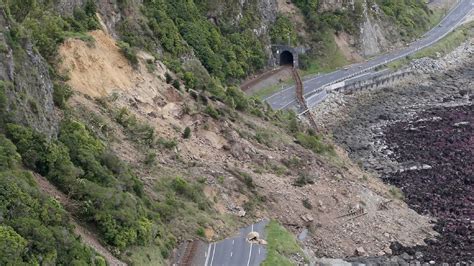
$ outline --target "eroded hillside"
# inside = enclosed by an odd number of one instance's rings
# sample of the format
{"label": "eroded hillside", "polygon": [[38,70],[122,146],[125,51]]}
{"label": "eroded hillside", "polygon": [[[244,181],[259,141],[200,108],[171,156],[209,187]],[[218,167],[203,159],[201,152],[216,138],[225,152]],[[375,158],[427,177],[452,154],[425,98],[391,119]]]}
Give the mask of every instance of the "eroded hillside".
{"label": "eroded hillside", "polygon": [[[270,43],[282,41],[290,30],[290,42],[327,47],[338,53],[331,40],[337,35],[341,44],[347,45],[359,26],[350,19],[363,19],[362,12],[369,4],[357,1],[353,5],[306,1],[285,2],[253,1],[234,2],[228,6],[210,1],[84,1],[2,0],[0,4],[0,183],[0,244],[11,249],[1,250],[0,264],[62,264],[70,262],[101,266],[116,259],[132,264],[168,264],[174,249],[182,242],[195,238],[212,240],[224,238],[239,227],[264,217],[275,219],[297,234],[306,227],[314,234],[304,240],[309,255],[321,256],[350,256],[363,243],[367,255],[390,254],[389,244],[395,239],[406,246],[416,245],[432,233],[429,218],[418,215],[400,200],[400,193],[355,166],[342,150],[332,144],[331,138],[305,125],[291,112],[273,110],[259,100],[246,97],[242,91],[231,85],[268,65]],[[287,17],[285,12],[296,12],[294,20]],[[295,31],[293,23],[299,23],[303,31]]]}
{"label": "eroded hillside", "polygon": [[[430,230],[429,221],[410,210],[381,183],[351,163],[340,150],[334,150],[321,139],[297,132],[305,129],[270,110],[260,113],[260,117],[248,114],[252,109],[265,107],[251,102],[241,111],[230,108],[222,102],[213,100],[205,94],[176,88],[166,82],[168,70],[158,61],[150,62],[150,56],[142,54],[139,65],[134,69],[129,66],[112,39],[101,31],[90,33],[96,39],[93,46],[79,40],[68,40],[60,49],[62,70],[68,72],[72,79],[68,83],[76,92],[69,103],[76,112],[77,117],[103,139],[118,157],[129,164],[144,184],[144,189],[154,202],[169,203],[160,184],[179,176],[191,184],[200,184],[209,208],[197,209],[189,214],[189,207],[184,207],[182,211],[162,215],[179,242],[192,236],[202,228],[205,237],[210,240],[223,238],[237,226],[250,222],[257,218],[275,218],[297,232],[308,225],[314,236],[304,240],[318,256],[351,256],[363,239],[376,239],[372,245],[366,245],[368,254],[376,255],[382,252],[390,252],[389,244],[392,239],[397,239],[407,245],[419,244]],[[367,212],[367,216],[356,223],[344,216],[353,210]],[[151,134],[143,134],[140,129],[146,125]],[[189,136],[184,136],[186,127],[190,128]],[[387,201],[390,210],[381,208]],[[340,234],[346,230],[351,230],[351,235]],[[118,76],[129,80],[116,82]],[[313,149],[305,149],[294,141]]]}

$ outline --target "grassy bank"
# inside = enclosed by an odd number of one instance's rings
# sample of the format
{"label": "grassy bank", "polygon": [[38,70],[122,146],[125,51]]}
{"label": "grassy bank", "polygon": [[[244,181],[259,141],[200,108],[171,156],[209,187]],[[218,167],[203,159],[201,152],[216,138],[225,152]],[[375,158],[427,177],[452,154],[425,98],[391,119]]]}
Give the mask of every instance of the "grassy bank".
{"label": "grassy bank", "polygon": [[336,70],[350,63],[345,57],[335,42],[333,34],[328,32],[324,34],[321,38],[323,39],[322,44],[324,46],[318,54],[314,55],[314,58],[309,59],[312,61],[304,62],[307,60],[303,57],[300,59],[301,64],[307,64],[304,69],[301,76],[306,76],[318,73],[328,73]]}
{"label": "grassy bank", "polygon": [[289,258],[292,254],[298,254],[303,255],[303,251],[296,241],[295,237],[276,221],[272,220],[266,227],[267,239],[268,243],[267,250],[268,251],[266,260],[261,264],[264,266],[278,266],[295,265]]}
{"label": "grassy bank", "polygon": [[280,83],[265,87],[256,91],[252,94],[250,95],[252,96],[262,100],[267,97],[277,92],[282,90],[282,88],[286,88],[295,84],[293,79],[288,79],[281,83]]}

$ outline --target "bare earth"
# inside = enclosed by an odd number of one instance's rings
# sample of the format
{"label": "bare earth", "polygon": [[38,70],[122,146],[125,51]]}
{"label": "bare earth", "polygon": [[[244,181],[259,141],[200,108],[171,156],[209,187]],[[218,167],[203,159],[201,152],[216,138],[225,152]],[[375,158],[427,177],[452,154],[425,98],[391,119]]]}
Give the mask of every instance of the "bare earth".
{"label": "bare earth", "polygon": [[[426,237],[434,234],[430,224],[431,218],[417,214],[390,193],[390,188],[351,162],[343,150],[338,150],[338,157],[333,157],[317,155],[295,143],[293,137],[271,123],[239,112],[237,119],[224,118],[217,120],[194,110],[203,107],[195,102],[187,93],[179,92],[164,81],[165,67],[157,61],[157,73],[149,74],[142,62],[136,71],[124,65],[125,60],[115,47],[112,38],[101,32],[92,32],[96,39],[95,47],[78,40],[69,41],[61,47],[63,70],[70,73],[71,79],[69,83],[77,93],[71,100],[70,105],[78,110],[83,110],[85,120],[90,119],[91,114],[100,117],[113,133],[111,148],[134,168],[147,187],[146,191],[154,198],[153,186],[157,180],[166,176],[181,176],[192,180],[205,179],[205,191],[218,215],[207,226],[206,235],[213,239],[220,239],[235,231],[235,227],[263,218],[274,218],[279,220],[297,235],[307,227],[309,233],[304,242],[310,255],[334,257],[352,256],[357,248],[363,247],[368,255],[391,254],[390,243],[395,240],[408,246],[420,244]],[[126,107],[141,120],[153,126],[158,137],[179,140],[176,149],[172,151],[150,148],[157,156],[157,172],[143,167],[146,153],[137,148],[126,136],[122,130],[91,97],[114,98],[108,103],[115,108]],[[182,221],[172,221],[179,240],[184,241],[195,233],[186,232]],[[246,188],[236,173],[235,169],[250,175],[255,185],[253,190]],[[300,187],[292,185],[301,173],[312,176],[315,183]],[[259,143],[251,132],[264,132],[266,144]],[[192,128],[192,136],[188,139],[182,139],[182,132],[187,125]],[[300,162],[295,166],[284,163],[295,158]],[[226,108],[223,104],[214,101],[215,108]],[[303,200],[312,205],[310,209],[303,206]],[[361,216],[347,215],[356,210]],[[246,211],[245,217],[238,217],[242,210]],[[231,223],[219,217],[230,217]],[[253,202],[259,198],[258,206]]]}

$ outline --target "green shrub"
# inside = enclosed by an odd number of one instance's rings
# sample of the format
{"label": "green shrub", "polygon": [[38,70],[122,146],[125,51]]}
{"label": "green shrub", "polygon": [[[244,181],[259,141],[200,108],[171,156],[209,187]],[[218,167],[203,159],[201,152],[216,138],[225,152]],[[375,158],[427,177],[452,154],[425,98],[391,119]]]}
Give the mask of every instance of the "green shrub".
{"label": "green shrub", "polygon": [[303,165],[303,161],[298,157],[297,156],[293,156],[288,159],[283,159],[282,162],[286,167],[294,169],[298,169]]}
{"label": "green shrub", "polygon": [[314,152],[320,154],[325,154],[334,155],[335,153],[334,147],[332,145],[323,143],[322,137],[315,135],[310,135],[303,133],[298,133],[296,136],[297,142],[302,146],[313,151]]}
{"label": "green shrub", "polygon": [[266,147],[271,147],[273,142],[272,139],[273,139],[272,134],[273,136],[272,132],[266,130],[262,130],[260,129],[258,130],[257,130],[254,137],[259,143],[268,146]]}
{"label": "green shrub", "polygon": [[115,117],[116,121],[125,128],[127,133],[133,138],[131,139],[139,144],[148,145],[153,145],[155,138],[155,131],[153,127],[148,124],[138,120],[139,119],[126,108],[124,107],[116,112]]}
{"label": "green shrub", "polygon": [[170,72],[166,72],[165,75],[166,83],[171,84],[173,80],[172,76],[168,73]]}
{"label": "green shrub", "polygon": [[195,76],[192,72],[185,72],[183,77],[185,85],[187,89],[192,89],[196,88],[197,84],[197,80]]}
{"label": "green shrub", "polygon": [[131,65],[135,67],[138,65],[139,61],[137,56],[137,52],[136,48],[131,47],[130,44],[127,43],[122,41],[119,41],[118,44],[119,47],[121,52],[130,63]]}
{"label": "green shrub", "polygon": [[184,179],[185,178],[178,177],[167,180],[164,180],[162,184],[160,184],[162,190],[164,188],[169,188],[176,193],[171,193],[167,192],[166,200],[165,204],[162,204],[160,213],[165,216],[169,218],[173,217],[174,214],[176,214],[176,208],[182,204],[183,206],[179,208],[184,208],[185,204],[184,205],[183,200],[194,202],[199,210],[208,210],[210,206],[209,202],[203,193],[203,184],[196,182],[191,182]]}
{"label": "green shrub", "polygon": [[2,134],[0,134],[0,171],[5,171],[7,170],[16,168],[19,164],[21,158],[17,152],[16,151],[16,146],[8,139]]}
{"label": "green shrub", "polygon": [[401,36],[413,37],[429,27],[430,23],[430,18],[431,12],[427,6],[425,2],[421,1],[413,0],[399,1],[377,0],[377,3],[385,14],[388,16],[397,24],[401,31]]}
{"label": "green shrub", "polygon": [[294,182],[293,185],[298,187],[302,187],[308,184],[314,184],[314,177],[311,176],[305,173],[300,173],[298,177]]}
{"label": "green shrub", "polygon": [[237,171],[237,178],[241,180],[249,189],[255,189],[255,184],[254,184],[252,176],[247,173],[239,171]]}
{"label": "green shrub", "polygon": [[8,116],[7,113],[7,103],[6,88],[8,84],[9,83],[3,82],[5,81],[0,81],[0,128],[2,128],[7,121],[6,120]]}
{"label": "green shrub", "polygon": [[191,129],[188,127],[186,127],[183,133],[183,138],[186,139],[190,138],[191,134]]}
{"label": "green shrub", "polygon": [[9,226],[0,225],[0,264],[5,265],[12,264],[18,264],[22,261],[21,256],[26,250],[27,245],[27,241],[12,228]]}
{"label": "green shrub", "polygon": [[174,81],[173,79],[172,85],[175,89],[180,90],[181,90],[181,85],[179,81],[180,80],[175,79]]}
{"label": "green shrub", "polygon": [[249,106],[249,100],[245,94],[238,88],[234,87],[229,87],[226,92],[226,102],[231,106],[237,110],[242,111],[246,111]]}
{"label": "green shrub", "polygon": [[215,119],[219,119],[220,115],[220,114],[212,105],[208,105],[205,109],[205,113],[209,115],[210,116]]}
{"label": "green shrub", "polygon": [[146,63],[146,67],[148,72],[150,73],[154,73],[156,70],[156,65],[154,60],[152,59],[147,59],[145,63]]}
{"label": "green shrub", "polygon": [[393,186],[391,186],[389,190],[390,194],[395,198],[400,200],[404,200],[404,195],[402,191],[397,187]]}
{"label": "green shrub", "polygon": [[72,96],[72,91],[70,87],[66,84],[64,83],[56,83],[58,82],[54,83],[53,100],[56,106],[63,109],[66,107],[66,103],[68,99]]}
{"label": "green shrub", "polygon": [[205,237],[205,232],[204,228],[201,227],[196,230],[196,234],[201,237]]}
{"label": "green shrub", "polygon": [[[85,5],[84,9],[75,9],[73,17],[64,18],[52,11],[47,4],[43,3],[39,4],[34,0],[20,1],[22,4],[11,3],[19,1],[10,1],[10,12],[14,12],[14,17],[21,23],[20,27],[22,27],[28,31],[41,55],[51,62],[57,54],[57,47],[68,37],[74,37],[84,33],[90,30],[97,29],[99,26],[96,16],[96,10],[94,1],[88,0]],[[28,3],[25,7],[22,3]]]}
{"label": "green shrub", "polygon": [[154,164],[156,160],[157,155],[156,154],[155,152],[148,152],[146,155],[144,163],[149,166]]}
{"label": "green shrub", "polygon": [[177,141],[173,139],[174,140],[167,140],[163,138],[160,137],[157,142],[158,146],[161,147],[162,147],[166,149],[170,149],[169,150],[174,148],[178,145]]}

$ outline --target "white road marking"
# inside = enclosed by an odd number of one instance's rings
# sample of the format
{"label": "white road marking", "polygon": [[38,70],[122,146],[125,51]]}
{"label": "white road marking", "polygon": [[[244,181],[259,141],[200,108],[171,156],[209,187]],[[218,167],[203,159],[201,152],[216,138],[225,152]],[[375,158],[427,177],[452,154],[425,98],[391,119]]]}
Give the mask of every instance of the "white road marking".
{"label": "white road marking", "polygon": [[211,260],[210,266],[212,266],[215,253],[216,245],[215,243],[214,246],[214,247]]}
{"label": "white road marking", "polygon": [[250,243],[250,247],[249,256],[247,264],[247,266],[251,265],[250,264],[250,263],[252,252],[253,243]]}
{"label": "white road marking", "polygon": [[234,256],[233,255],[233,252],[231,252],[230,257]]}
{"label": "white road marking", "polygon": [[232,240],[232,245],[234,245],[235,240]]}
{"label": "white road marking", "polygon": [[207,266],[209,258],[210,252],[212,245],[212,243],[211,243],[208,248],[208,251],[206,253],[206,257],[205,266]]}
{"label": "white road marking", "polygon": [[258,252],[260,256],[261,251],[259,246]]}
{"label": "white road marking", "polygon": [[[250,263],[252,252],[253,243],[250,243],[250,247],[249,256],[247,264],[247,266],[251,265],[250,264]],[[252,223],[251,228],[252,233],[254,230],[254,226]]]}

